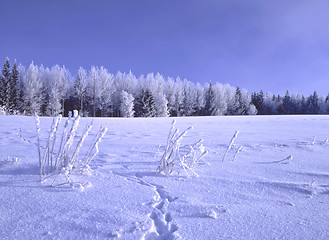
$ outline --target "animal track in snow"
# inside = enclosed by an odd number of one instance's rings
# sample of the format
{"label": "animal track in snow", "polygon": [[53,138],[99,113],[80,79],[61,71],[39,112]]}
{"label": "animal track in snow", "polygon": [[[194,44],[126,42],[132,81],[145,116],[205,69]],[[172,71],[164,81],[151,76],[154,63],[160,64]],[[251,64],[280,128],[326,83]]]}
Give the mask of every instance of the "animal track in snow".
{"label": "animal track in snow", "polygon": [[[176,239],[180,236],[176,233],[178,229],[178,226],[173,223],[172,224],[173,218],[171,214],[167,212],[166,208],[159,209],[155,207],[156,208],[153,208],[152,212],[149,216],[149,217],[152,221],[152,226],[144,236],[143,239],[148,240],[170,240]],[[169,204],[168,200],[166,204]]]}
{"label": "animal track in snow", "polygon": [[19,129],[16,129],[17,136],[24,142],[28,143],[32,142],[30,140],[26,139],[22,136],[22,133],[21,128],[17,128]]}
{"label": "animal track in snow", "polygon": [[171,197],[163,187],[158,185],[153,185],[156,193],[158,201],[153,205],[153,209],[149,217],[152,223],[151,227],[148,231],[144,236],[143,239],[148,240],[171,240],[180,238],[177,232],[178,226],[173,223],[173,219],[172,214],[168,212],[168,208],[171,202],[175,201],[177,198]]}
{"label": "animal track in snow", "polygon": [[[148,216],[148,220],[145,222],[151,222],[151,226],[149,229],[145,229],[146,232],[142,238],[144,240],[168,240],[181,239],[177,232],[179,228],[176,224],[173,223],[173,219],[172,215],[168,211],[169,205],[174,201],[178,199],[178,197],[173,197],[169,195],[164,186],[154,184],[144,180],[140,177],[136,176],[132,177],[129,177],[124,174],[117,173],[113,172],[118,175],[125,178],[126,180],[134,182],[139,184],[145,186],[152,188],[156,195],[154,200],[157,202],[151,201],[144,204],[145,205],[152,205],[152,212]],[[145,227],[142,227],[143,232]]]}
{"label": "animal track in snow", "polygon": [[[30,144],[32,143],[34,146],[38,146],[37,143],[35,143],[28,139],[23,137],[21,128],[17,128],[19,129],[16,129],[16,134],[19,139],[24,142]],[[43,149],[45,149],[45,147],[43,146],[39,146]]]}
{"label": "animal track in snow", "polygon": [[176,225],[171,223],[172,218],[170,214],[163,215],[158,212],[153,211],[150,216],[150,217],[153,221],[153,225],[150,230],[152,230],[143,238],[147,240],[152,239],[176,239],[178,236],[174,233],[179,229]]}

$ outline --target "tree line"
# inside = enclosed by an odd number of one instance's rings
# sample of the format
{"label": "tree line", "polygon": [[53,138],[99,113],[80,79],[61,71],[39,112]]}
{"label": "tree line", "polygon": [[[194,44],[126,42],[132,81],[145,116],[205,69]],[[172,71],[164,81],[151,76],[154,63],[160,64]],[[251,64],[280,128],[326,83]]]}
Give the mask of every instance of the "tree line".
{"label": "tree line", "polygon": [[157,117],[180,116],[206,116],[229,115],[245,115],[266,114],[329,113],[328,97],[324,99],[317,96],[316,92],[308,98],[297,96],[290,96],[288,92],[285,97],[271,96],[262,92],[249,95],[248,91],[228,85],[207,83],[203,86],[191,82],[185,79],[165,77],[159,73],[136,76],[131,72],[112,74],[106,68],[94,66],[87,70],[80,67],[76,76],[72,76],[68,69],[56,65],[50,68],[36,65],[32,62],[27,68],[14,62],[12,69],[8,57],[1,70],[0,89],[0,110],[8,114],[15,114],[32,115],[36,113],[45,116],[54,116],[60,114],[67,116],[68,112],[77,109],[82,116],[101,117]]}
{"label": "tree line", "polygon": [[325,97],[319,96],[315,90],[310,96],[306,97],[298,94],[292,95],[289,94],[289,90],[285,92],[287,93],[283,96],[278,95],[266,94],[262,91],[258,93],[252,93],[252,102],[256,107],[259,115],[272,115],[295,114],[329,114],[329,94]]}

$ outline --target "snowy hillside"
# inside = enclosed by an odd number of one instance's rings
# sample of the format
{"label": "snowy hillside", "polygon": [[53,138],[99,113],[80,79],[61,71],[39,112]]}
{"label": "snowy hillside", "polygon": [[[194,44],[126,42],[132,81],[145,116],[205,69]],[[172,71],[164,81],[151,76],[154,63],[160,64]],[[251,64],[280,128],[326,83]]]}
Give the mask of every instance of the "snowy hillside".
{"label": "snowy hillside", "polygon": [[[198,173],[199,177],[192,175],[188,178],[182,171],[169,177],[158,174],[156,170],[164,150],[172,118],[127,119],[123,118],[95,118],[92,136],[102,124],[109,129],[99,146],[100,152],[91,163],[91,175],[82,175],[78,181],[91,182],[84,190],[70,187],[66,185],[50,187],[48,182],[41,183],[39,174],[35,119],[31,117],[11,116],[0,116],[0,239],[329,239],[329,217],[328,213],[329,201],[329,144],[326,140],[329,135],[329,116],[272,116],[176,118],[176,127],[183,131],[190,126],[195,127],[188,132],[182,142],[194,142],[202,138],[208,154],[194,170]],[[52,118],[41,118],[41,145],[45,145]],[[76,136],[81,137],[86,126],[91,122],[93,118],[82,118]],[[223,162],[222,158],[236,130],[238,135]]]}

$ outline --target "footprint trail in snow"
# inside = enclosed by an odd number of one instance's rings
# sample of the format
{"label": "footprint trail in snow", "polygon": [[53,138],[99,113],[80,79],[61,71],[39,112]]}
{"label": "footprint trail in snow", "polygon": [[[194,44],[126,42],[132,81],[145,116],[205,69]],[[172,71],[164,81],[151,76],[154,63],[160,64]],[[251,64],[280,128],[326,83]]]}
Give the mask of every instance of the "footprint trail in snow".
{"label": "footprint trail in snow", "polygon": [[173,218],[171,214],[168,209],[172,202],[178,199],[178,197],[172,197],[167,191],[164,186],[154,184],[144,180],[140,177],[136,176],[132,177],[128,177],[124,174],[113,172],[120,176],[125,178],[126,180],[131,181],[150,188],[156,193],[152,202],[145,203],[145,205],[152,205],[152,210],[148,217],[146,221],[150,227],[146,230],[146,232],[142,238],[144,240],[168,240],[181,239],[177,231],[179,229],[177,225],[173,223]]}
{"label": "footprint trail in snow", "polygon": [[170,196],[164,188],[164,187],[157,185],[153,185],[154,188],[157,195],[157,202],[153,205],[153,209],[149,217],[152,223],[151,227],[148,231],[144,236],[143,239],[148,240],[171,240],[180,238],[177,232],[178,226],[173,223],[173,219],[171,214],[168,210],[170,203],[177,199]]}

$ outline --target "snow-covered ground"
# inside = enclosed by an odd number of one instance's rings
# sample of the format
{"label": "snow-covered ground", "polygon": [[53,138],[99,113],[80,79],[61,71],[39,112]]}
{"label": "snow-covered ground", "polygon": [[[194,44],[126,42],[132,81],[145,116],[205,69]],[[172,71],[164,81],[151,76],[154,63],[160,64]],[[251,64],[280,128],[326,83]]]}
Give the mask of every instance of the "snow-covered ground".
{"label": "snow-covered ground", "polygon": [[[101,125],[106,126],[108,131],[99,146],[100,152],[91,164],[93,174],[80,177],[84,181],[88,181],[93,185],[83,191],[67,186],[49,187],[49,184],[40,182],[35,124],[34,117],[8,116],[0,116],[0,239],[262,239],[329,239],[329,144],[324,141],[329,135],[329,116],[273,116],[176,118],[176,127],[182,130],[193,126],[183,141],[192,142],[202,138],[208,154],[203,160],[208,164],[195,166],[199,177],[192,176],[187,178],[183,172],[169,177],[157,174],[156,172],[173,118],[131,119],[116,118],[94,119],[93,135]],[[52,121],[52,118],[41,118],[41,133],[43,146]],[[240,130],[238,136],[223,163],[222,158],[236,130]],[[77,137],[81,136],[85,127],[93,119],[85,118],[80,121]],[[233,162],[234,155],[239,146],[243,146]]]}

